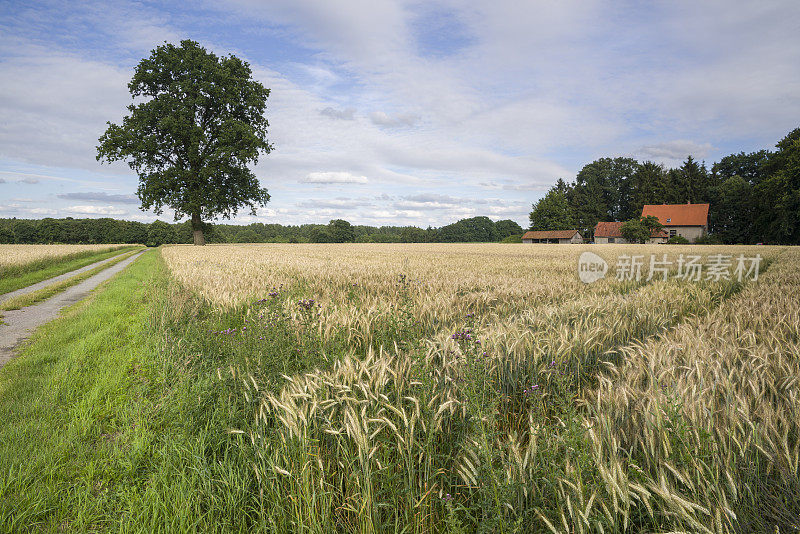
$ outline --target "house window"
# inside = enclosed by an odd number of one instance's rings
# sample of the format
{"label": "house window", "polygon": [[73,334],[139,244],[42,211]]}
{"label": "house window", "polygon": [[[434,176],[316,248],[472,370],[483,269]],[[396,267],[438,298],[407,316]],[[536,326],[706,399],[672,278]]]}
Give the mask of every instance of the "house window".
{"label": "house window", "polygon": [[669,231],[669,236],[672,237],[676,236],[677,232],[676,230],[672,229],[670,230]]}
{"label": "house window", "polygon": [[666,222],[667,224],[671,223],[671,218],[667,218]]}
{"label": "house window", "polygon": [[608,238],[608,243],[615,243],[615,238],[611,237]]}

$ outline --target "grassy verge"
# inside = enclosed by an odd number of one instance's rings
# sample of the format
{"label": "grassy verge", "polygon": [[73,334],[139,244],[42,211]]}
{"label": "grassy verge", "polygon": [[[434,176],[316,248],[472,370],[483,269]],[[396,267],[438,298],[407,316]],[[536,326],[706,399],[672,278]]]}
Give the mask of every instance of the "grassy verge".
{"label": "grassy verge", "polygon": [[110,267],[126,259],[138,251],[131,251],[122,254],[99,266],[66,279],[52,284],[33,292],[17,296],[8,300],[0,305],[0,310],[15,310],[32,305],[52,297]]}
{"label": "grassy verge", "polygon": [[38,330],[20,356],[0,370],[0,420],[4,421],[0,431],[0,532],[32,529],[86,531],[99,529],[105,520],[102,510],[114,507],[127,490],[121,484],[149,460],[153,421],[148,417],[154,406],[146,393],[160,372],[152,364],[142,368],[143,357],[152,347],[147,341],[149,311],[146,286],[155,254],[147,254],[108,284],[95,298],[78,304],[64,316]]}
{"label": "grassy verge", "polygon": [[108,282],[94,297],[73,307],[62,317],[38,330],[20,355],[0,370],[0,515],[0,531],[58,531],[81,532],[105,530],[128,532],[243,531],[265,526],[265,518],[258,510],[258,490],[249,449],[232,445],[228,429],[244,426],[251,413],[248,405],[219,384],[216,368],[249,355],[267,377],[297,372],[313,359],[297,356],[295,333],[277,318],[275,329],[246,345],[221,332],[245,320],[246,309],[222,315],[212,313],[171,284],[159,255],[150,251]]}
{"label": "grassy verge", "polygon": [[23,265],[8,267],[0,271],[0,295],[13,291],[86,266],[98,261],[111,257],[126,249],[139,248],[138,246],[128,246],[124,247],[118,247],[98,253],[93,251],[86,251],[56,258],[49,258]]}

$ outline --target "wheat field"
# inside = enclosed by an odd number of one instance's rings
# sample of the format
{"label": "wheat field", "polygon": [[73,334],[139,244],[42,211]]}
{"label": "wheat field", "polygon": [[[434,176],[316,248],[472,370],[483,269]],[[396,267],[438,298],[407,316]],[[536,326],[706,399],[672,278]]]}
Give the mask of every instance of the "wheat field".
{"label": "wheat field", "polygon": [[19,266],[44,260],[56,260],[82,253],[93,252],[101,252],[121,247],[125,245],[110,245],[106,244],[82,245],[49,245],[9,244],[0,245],[0,271],[11,266]]}
{"label": "wheat field", "polygon": [[[252,467],[276,531],[532,532],[796,532],[800,527],[800,316],[799,250],[786,247],[638,246],[424,245],[254,245],[164,248],[162,254],[175,279],[220,310],[245,306],[252,330],[269,327],[279,315],[298,327],[328,358],[316,369],[284,378],[279,387],[264,379],[249,361],[217,371],[219,380],[235,386],[252,411],[252,425],[227,431],[253,451]],[[703,276],[696,280],[681,280],[674,264],[665,279],[620,280],[612,275],[586,286],[577,277],[578,255],[587,249],[600,255],[613,267],[618,255],[699,255],[708,262],[716,255],[762,257],[758,279]],[[259,313],[253,303],[269,306]]]}

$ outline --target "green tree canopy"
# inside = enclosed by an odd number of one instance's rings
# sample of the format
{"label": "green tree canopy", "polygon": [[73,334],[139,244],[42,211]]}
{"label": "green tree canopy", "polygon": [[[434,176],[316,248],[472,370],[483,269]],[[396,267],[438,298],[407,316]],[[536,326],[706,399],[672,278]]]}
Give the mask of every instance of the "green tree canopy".
{"label": "green tree canopy", "polygon": [[623,223],[620,229],[622,236],[628,241],[632,243],[645,243],[651,238],[651,231],[640,219],[632,219]]}
{"label": "green tree canopy", "polygon": [[585,165],[577,175],[575,183],[569,196],[570,202],[573,207],[576,224],[584,235],[589,235],[599,221],[610,221],[619,220],[627,209],[625,199],[625,185],[638,170],[638,164],[634,159],[618,157],[616,158],[602,158]]}
{"label": "green tree canopy", "polygon": [[620,215],[620,220],[628,220],[637,218],[641,215],[643,206],[647,204],[664,204],[668,195],[668,189],[666,185],[666,172],[663,166],[650,161],[646,162],[639,164],[632,176],[622,186],[621,193],[623,197],[622,202],[624,209]]}
{"label": "green tree canopy", "polygon": [[531,229],[544,230],[566,230],[575,228],[575,221],[573,217],[572,210],[565,194],[556,188],[552,188],[544,197],[535,203],[529,217]]}
{"label": "green tree canopy", "polygon": [[124,160],[139,176],[138,194],[142,209],[152,209],[159,214],[165,205],[175,210],[175,218],[191,217],[195,244],[204,244],[202,221],[217,217],[230,218],[243,206],[248,206],[253,214],[258,206],[266,204],[270,197],[247,165],[257,163],[260,153],[270,153],[271,147],[266,138],[268,122],[264,115],[269,90],[253,79],[249,65],[235,56],[218,57],[193,41],[183,40],[178,47],[169,43],[158,47],[138,64],[128,88],[133,97],[144,102],[130,105],[121,125],[111,123],[99,141],[97,159],[109,161]]}
{"label": "green tree canopy", "polygon": [[482,216],[459,220],[455,223],[440,228],[437,235],[437,240],[441,242],[493,242],[497,241],[497,230],[493,221],[487,217]]}
{"label": "green tree canopy", "polygon": [[767,177],[755,188],[756,210],[758,214],[755,221],[755,227],[766,242],[800,244],[800,127],[791,132],[776,145],[777,151],[771,154],[766,165]]}
{"label": "green tree canopy", "polygon": [[156,220],[148,225],[147,236],[147,246],[153,247],[176,242],[176,233],[174,228],[169,224],[160,220]]}
{"label": "green tree canopy", "polygon": [[712,166],[712,173],[720,179],[725,180],[735,176],[741,177],[752,185],[757,185],[764,178],[765,170],[769,157],[769,152],[765,150],[761,150],[747,154],[743,152],[726,156]]}
{"label": "green tree canopy", "polygon": [[680,168],[671,170],[668,174],[669,178],[669,188],[667,198],[668,202],[675,203],[701,203],[709,200],[708,195],[711,184],[709,174],[704,164],[700,164],[689,155],[686,160]]}
{"label": "green tree canopy", "polygon": [[713,233],[726,243],[749,243],[753,215],[751,203],[752,195],[752,187],[749,182],[739,175],[734,175],[723,182],[718,188],[712,224]]}
{"label": "green tree canopy", "polygon": [[412,226],[410,226],[403,229],[400,234],[400,241],[404,243],[420,243],[428,241],[428,233],[421,228]]}
{"label": "green tree canopy", "polygon": [[663,229],[664,227],[655,216],[650,215],[629,220],[623,223],[620,230],[624,238],[629,241],[635,243],[645,243],[651,238],[653,234]]}
{"label": "green tree canopy", "polygon": [[522,227],[516,222],[512,220],[500,220],[495,223],[498,239],[502,240],[507,237],[511,236],[520,235],[523,233]]}
{"label": "green tree canopy", "polygon": [[338,243],[349,243],[355,241],[355,233],[353,227],[348,221],[339,219],[329,221],[327,231],[330,236],[331,242]]}

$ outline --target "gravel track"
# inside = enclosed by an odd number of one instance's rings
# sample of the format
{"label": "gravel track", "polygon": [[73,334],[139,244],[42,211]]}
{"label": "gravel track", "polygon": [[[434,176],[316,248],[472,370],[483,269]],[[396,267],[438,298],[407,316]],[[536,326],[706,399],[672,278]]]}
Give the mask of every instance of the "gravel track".
{"label": "gravel track", "polygon": [[[85,298],[96,287],[122,270],[138,258],[145,251],[141,251],[50,298],[37,304],[17,310],[3,312],[3,320],[5,324],[0,324],[0,368],[14,356],[14,352],[21,342],[28,338],[34,329],[56,318],[61,310]],[[45,286],[58,281],[64,277],[68,278],[83,271],[88,270],[108,261],[116,257],[110,258],[60,276],[52,278],[44,282]],[[24,289],[26,290],[40,284],[35,284]],[[11,294],[19,293],[16,291]]]}

